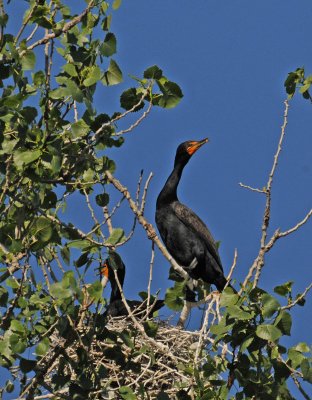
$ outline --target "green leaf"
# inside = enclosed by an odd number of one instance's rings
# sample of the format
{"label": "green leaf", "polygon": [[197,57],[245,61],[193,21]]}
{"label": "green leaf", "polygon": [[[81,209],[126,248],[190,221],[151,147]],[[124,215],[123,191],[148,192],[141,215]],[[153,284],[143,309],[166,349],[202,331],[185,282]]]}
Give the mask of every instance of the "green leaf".
{"label": "green leaf", "polygon": [[287,293],[291,293],[293,282],[294,281],[289,281],[281,285],[277,286],[274,288],[274,292],[282,296],[286,297],[289,294]]}
{"label": "green leaf", "polygon": [[231,305],[233,306],[228,306],[226,309],[227,312],[230,316],[239,320],[247,320],[252,318],[253,316],[253,314],[247,311],[246,311],[235,305]]}
{"label": "green leaf", "polygon": [[220,304],[223,307],[234,305],[238,302],[239,298],[239,295],[234,293],[232,289],[228,287],[221,293]]}
{"label": "green leaf", "polygon": [[84,86],[88,87],[93,85],[97,83],[101,78],[101,71],[99,67],[97,66],[91,66],[93,67],[89,68],[88,74],[86,79],[84,79],[83,84]]}
{"label": "green leaf", "polygon": [[70,249],[66,246],[65,246],[61,248],[61,254],[63,261],[64,259],[65,264],[69,266],[70,264]]}
{"label": "green leaf", "polygon": [[102,27],[104,31],[108,31],[110,29],[112,17],[111,15],[108,15],[103,21]]}
{"label": "green leaf", "polygon": [[309,346],[304,342],[301,342],[297,344],[294,348],[295,350],[306,353],[307,352],[311,351],[310,350]]}
{"label": "green leaf", "polygon": [[23,324],[18,320],[12,320],[10,324],[10,327],[12,331],[17,332],[23,333],[25,332],[25,328]]}
{"label": "green leaf", "polygon": [[113,9],[116,10],[121,6],[122,0],[114,0],[112,6]]}
{"label": "green leaf", "polygon": [[146,333],[149,337],[153,337],[153,339],[156,335],[158,330],[158,324],[152,321],[145,321],[143,325],[144,325],[144,329]]}
{"label": "green leaf", "polygon": [[[136,88],[131,88],[125,91],[124,91],[120,97],[120,106],[126,110],[129,110],[139,103],[142,98],[142,93],[137,93],[137,92]],[[134,108],[134,112],[138,111],[144,107],[144,101],[142,101],[138,106]]]}
{"label": "green leaf", "polygon": [[163,73],[161,69],[156,65],[155,65],[148,68],[144,71],[144,78],[149,79],[154,79],[159,80],[161,77],[162,79],[162,73]]}
{"label": "green leaf", "polygon": [[176,83],[168,81],[164,77],[159,80],[157,80],[157,83],[160,89],[163,94],[159,99],[156,104],[161,107],[166,108],[172,108],[176,107],[181,100],[183,96],[183,94],[180,88]]}
{"label": "green leaf", "polygon": [[134,344],[128,331],[124,330],[119,334],[119,336],[126,345],[127,346],[131,349],[134,349]]}
{"label": "green leaf", "polygon": [[116,53],[116,49],[117,43],[116,38],[114,34],[109,32],[110,33],[107,33],[103,43],[101,46],[100,51],[103,56],[109,57]]}
{"label": "green leaf", "polygon": [[172,310],[177,311],[181,311],[182,308],[184,304],[184,296],[185,282],[183,281],[181,282],[175,282],[174,287],[170,288],[167,289],[165,296],[165,302],[166,306]]}
{"label": "green leaf", "polygon": [[100,281],[97,281],[87,287],[87,291],[92,299],[94,299],[96,302],[101,300],[102,296],[103,289]]}
{"label": "green leaf", "polygon": [[9,295],[7,289],[5,287],[1,286],[0,287],[0,306],[5,307],[6,307]]}
{"label": "green leaf", "polygon": [[51,238],[53,233],[52,222],[48,219],[45,217],[41,216],[37,218],[36,218],[33,224],[31,225],[30,232],[37,240],[43,243],[44,243],[48,242]]}
{"label": "green leaf", "polygon": [[136,400],[137,398],[132,389],[126,386],[122,386],[119,388],[119,392],[122,398],[122,399],[127,400]]}
{"label": "green leaf", "polygon": [[72,77],[77,77],[78,75],[76,68],[74,64],[72,64],[68,63],[70,64],[65,64],[63,67],[63,69],[66,73]]}
{"label": "green leaf", "polygon": [[67,243],[67,247],[72,248],[78,248],[83,250],[84,249],[90,246],[90,242],[87,240],[81,239],[83,240],[75,240],[71,242]]}
{"label": "green leaf", "polygon": [[12,393],[14,390],[14,386],[13,381],[12,383],[9,379],[7,382],[6,380],[5,388],[4,390],[8,393]]}
{"label": "green leaf", "polygon": [[306,83],[306,84],[300,87],[299,92],[302,93],[307,92],[309,89],[311,85],[311,83]]}
{"label": "green leaf", "polygon": [[268,318],[272,316],[280,307],[280,305],[276,298],[266,293],[267,294],[263,294],[261,298],[262,302],[262,315],[266,318]]}
{"label": "green leaf", "polygon": [[296,369],[302,362],[305,358],[305,357],[301,352],[297,351],[293,348],[290,348],[288,351],[288,356],[291,361],[291,366]]}
{"label": "green leaf", "polygon": [[4,13],[0,15],[0,25],[1,27],[5,27],[7,23],[9,18],[8,14]]}
{"label": "green leaf", "polygon": [[312,383],[312,369],[308,360],[309,359],[304,359],[301,364],[301,369],[303,376],[303,378],[304,380],[310,382],[308,383]]}
{"label": "green leaf", "polygon": [[83,100],[83,94],[82,92],[74,81],[70,80],[69,79],[66,83],[65,96],[72,96],[73,100],[75,100],[78,102],[82,102]]}
{"label": "green leaf", "polygon": [[107,71],[105,72],[104,77],[102,80],[103,84],[107,85],[108,86],[119,84],[123,80],[122,73],[117,63],[112,59],[111,58],[109,66]]}
{"label": "green leaf", "polygon": [[35,54],[34,52],[30,50],[26,50],[21,59],[21,61],[22,67],[24,71],[34,69],[36,63],[36,59]]}
{"label": "green leaf", "polygon": [[262,324],[264,325],[261,325],[257,326],[256,333],[257,336],[262,339],[269,341],[275,341],[280,337],[282,336],[282,332],[279,329],[272,325]]}
{"label": "green leaf", "polygon": [[73,292],[71,288],[67,286],[68,287],[64,287],[64,284],[61,282],[56,282],[50,286],[50,293],[54,298],[62,300],[69,298],[70,298],[73,296]]}
{"label": "green leaf", "polygon": [[41,356],[45,355],[49,349],[50,345],[49,339],[46,336],[37,346],[35,350],[36,355]]}
{"label": "green leaf", "polygon": [[34,121],[38,114],[37,109],[33,107],[27,106],[21,110],[21,114],[22,114],[26,122],[29,124],[33,121]]}
{"label": "green leaf", "polygon": [[275,326],[280,329],[283,334],[286,335],[290,336],[291,332],[292,320],[291,316],[288,312],[284,311],[281,311],[279,315],[277,317],[274,323]]}
{"label": "green leaf", "polygon": [[18,150],[14,152],[14,161],[16,166],[20,169],[25,165],[27,165],[37,160],[41,155],[41,150],[37,149],[33,150],[25,150],[27,151],[22,150]]}
{"label": "green leaf", "polygon": [[37,71],[33,76],[33,82],[35,86],[40,86],[44,84],[45,82],[45,74],[44,72],[40,70],[41,71]]}
{"label": "green leaf", "polygon": [[106,193],[102,193],[104,194],[100,194],[96,195],[96,200],[97,206],[98,204],[101,208],[102,207],[106,206],[109,202],[109,195]]}
{"label": "green leaf", "polygon": [[77,261],[75,261],[75,264],[77,268],[79,268],[87,263],[89,259],[89,252],[85,252],[87,253],[84,253],[79,257]]}
{"label": "green leaf", "polygon": [[112,231],[112,233],[108,239],[106,240],[105,244],[108,244],[115,245],[118,243],[122,242],[124,239],[124,230],[120,228],[114,228]]}
{"label": "green leaf", "polygon": [[22,339],[20,335],[14,333],[10,336],[10,340],[9,338],[11,348],[14,353],[22,353],[26,350],[27,346],[26,342]]}
{"label": "green leaf", "polygon": [[71,125],[72,134],[73,138],[83,137],[83,136],[87,135],[90,130],[90,128],[86,123],[84,120],[81,119]]}

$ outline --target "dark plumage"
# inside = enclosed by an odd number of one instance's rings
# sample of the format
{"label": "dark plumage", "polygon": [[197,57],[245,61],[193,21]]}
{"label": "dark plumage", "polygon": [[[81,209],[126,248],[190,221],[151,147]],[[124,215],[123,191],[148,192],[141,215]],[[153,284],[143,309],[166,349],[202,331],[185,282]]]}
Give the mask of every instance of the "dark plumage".
{"label": "dark plumage", "polygon": [[[222,265],[216,244],[210,232],[204,223],[191,209],[179,202],[177,195],[177,188],[181,178],[183,170],[193,154],[204,144],[208,142],[208,138],[200,141],[188,141],[179,145],[177,149],[173,170],[167,180],[157,199],[156,208],[156,223],[163,241],[169,252],[177,262],[181,266],[187,271],[191,278],[198,280],[201,279],[205,282],[215,285],[219,291],[222,291],[227,281],[224,274]],[[191,292],[187,290],[187,299],[193,301],[195,295]]]}
{"label": "dark plumage", "polygon": [[[123,262],[116,252],[114,254],[113,261],[110,257],[106,259],[101,270],[102,280],[102,284],[104,288],[109,280],[110,281],[111,287],[111,291],[110,302],[105,313],[106,316],[116,317],[123,316],[127,316],[128,312],[122,300],[121,294],[117,283],[115,278],[114,269],[115,268],[117,273],[118,279],[122,288],[124,283],[125,273],[125,266]],[[131,310],[141,314],[144,317],[146,313],[147,303],[145,302],[134,300],[126,300]],[[151,308],[148,314],[148,317],[152,317],[154,312],[158,310],[164,306],[164,300],[157,300],[154,302],[151,298],[150,304]]]}

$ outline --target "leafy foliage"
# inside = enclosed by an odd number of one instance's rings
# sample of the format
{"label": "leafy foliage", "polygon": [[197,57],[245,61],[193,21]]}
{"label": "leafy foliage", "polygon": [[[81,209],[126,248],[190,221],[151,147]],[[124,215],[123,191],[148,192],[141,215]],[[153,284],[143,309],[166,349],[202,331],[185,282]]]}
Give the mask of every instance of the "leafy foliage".
{"label": "leafy foliage", "polygon": [[298,88],[304,99],[312,101],[311,96],[309,90],[312,83],[312,75],[306,76],[305,77],[305,72],[304,68],[297,68],[294,72],[290,72],[284,84],[286,91],[288,95],[288,98],[292,98]]}

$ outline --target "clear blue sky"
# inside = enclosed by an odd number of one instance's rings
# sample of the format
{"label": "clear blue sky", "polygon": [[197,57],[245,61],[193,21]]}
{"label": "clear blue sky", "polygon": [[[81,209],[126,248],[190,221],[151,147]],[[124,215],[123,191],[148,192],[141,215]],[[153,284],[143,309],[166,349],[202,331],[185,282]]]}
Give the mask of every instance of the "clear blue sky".
{"label": "clear blue sky", "polygon": [[[262,216],[264,207],[264,196],[238,187],[239,181],[260,188],[265,186],[276,148],[283,119],[285,93],[283,84],[288,72],[302,66],[312,74],[312,58],[308,28],[312,15],[312,6],[307,0],[299,4],[293,1],[233,2],[205,1],[136,1],[125,1],[114,17],[112,27],[118,38],[118,60],[124,71],[139,76],[147,66],[157,64],[162,67],[166,75],[180,84],[185,97],[177,108],[169,111],[156,109],[135,132],[128,134],[125,145],[114,154],[118,165],[116,176],[134,193],[140,168],[155,174],[149,191],[146,217],[154,222],[155,200],[172,168],[175,150],[179,143],[188,139],[199,139],[208,136],[211,142],[199,150],[186,167],[179,190],[180,200],[191,207],[205,221],[217,240],[221,240],[221,256],[226,272],[232,263],[234,248],[238,249],[238,263],[234,276],[239,281],[244,277],[258,251]],[[302,219],[312,206],[311,128],[312,118],[312,105],[299,96],[290,102],[289,119],[285,143],[273,186],[271,233],[278,227],[285,231]],[[260,284],[265,290],[272,291],[273,287],[289,280],[295,280],[295,291],[302,291],[312,280],[311,264],[312,254],[312,221],[295,234],[279,241],[267,258]],[[128,272],[125,286],[129,296],[134,296],[139,283],[138,276],[147,278],[150,245],[145,239],[145,234],[139,226],[134,239],[121,250],[128,268]],[[306,325],[306,316],[312,312],[312,302],[309,296],[306,306],[297,310],[292,340],[312,340]],[[154,288],[167,288],[167,261],[157,252]],[[107,104],[114,109],[118,106],[118,98],[109,98],[109,102],[98,99],[98,107],[106,110]]]}
{"label": "clear blue sky", "polygon": [[[312,75],[311,31],[312,6],[309,0],[295,1],[286,0],[238,1],[197,0],[193,2],[182,0],[136,0],[124,1],[120,9],[114,13],[111,30],[117,36],[118,52],[115,58],[124,72],[125,84],[108,91],[104,88],[96,98],[96,106],[99,112],[113,112],[119,109],[119,94],[132,84],[127,74],[140,76],[148,66],[156,64],[162,68],[166,76],[179,84],[185,96],[178,107],[172,110],[153,109],[152,113],[136,130],[125,137],[126,143],[120,148],[109,153],[117,162],[116,176],[134,195],[140,170],[154,173],[147,200],[146,217],[153,224],[156,198],[172,168],[177,145],[188,139],[199,139],[208,136],[211,142],[200,149],[187,166],[179,190],[180,200],[192,208],[207,224],[216,239],[221,241],[220,251],[225,271],[228,272],[233,259],[234,248],[238,248],[238,263],[233,277],[239,282],[243,279],[258,252],[265,197],[238,187],[239,181],[259,188],[265,186],[277,144],[283,119],[285,93],[283,84],[288,72],[302,66]],[[297,95],[290,103],[287,135],[273,186],[271,233],[278,227],[285,231],[303,218],[312,206],[312,172],[311,159],[312,137],[312,105]],[[277,285],[293,279],[295,292],[302,292],[312,279],[312,221],[296,233],[278,242],[267,258],[259,286],[270,292]],[[127,266],[125,291],[128,298],[136,298],[138,291],[146,289],[151,245],[141,227],[137,226],[134,238],[119,251]],[[295,309],[292,334],[287,343],[311,342],[312,295],[308,295],[306,307]],[[167,281],[168,263],[157,250],[156,255],[153,290],[160,288],[162,296],[171,282]],[[126,204],[115,221],[116,226],[132,225]],[[82,212],[73,205],[70,210],[73,220],[79,214],[81,226],[85,223]],[[188,327],[197,327],[199,316],[194,311]]]}

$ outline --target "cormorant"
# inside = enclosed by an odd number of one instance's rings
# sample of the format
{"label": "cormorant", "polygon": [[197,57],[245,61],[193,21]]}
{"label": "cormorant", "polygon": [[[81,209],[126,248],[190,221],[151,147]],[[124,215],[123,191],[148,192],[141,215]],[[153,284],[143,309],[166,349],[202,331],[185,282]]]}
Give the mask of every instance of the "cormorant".
{"label": "cormorant", "polygon": [[[187,141],[179,145],[177,149],[173,170],[167,180],[157,199],[156,208],[156,223],[162,239],[169,252],[179,265],[185,269],[191,278],[196,280],[201,279],[205,282],[215,285],[219,291],[223,290],[227,282],[224,274],[222,265],[216,244],[210,232],[204,223],[193,211],[178,200],[177,193],[177,189],[184,168],[194,153],[203,145],[208,142],[208,138],[198,141]],[[195,301],[195,294],[186,286],[186,299],[190,301]]]}
{"label": "cormorant", "polygon": [[[114,259],[112,263],[111,256],[106,259],[102,267],[100,272],[102,276],[102,286],[105,287],[108,281],[110,281],[111,287],[111,291],[110,302],[105,313],[106,316],[116,317],[123,316],[128,316],[128,312],[122,300],[121,294],[115,277],[114,271],[114,267],[115,267],[120,285],[123,287],[124,280],[125,276],[125,265],[118,254],[114,252]],[[147,305],[147,301],[130,300],[126,300],[131,310],[136,313],[140,313],[143,317],[146,313]],[[152,317],[153,313],[159,309],[164,306],[164,300],[159,300],[153,301],[151,298],[150,307],[151,307],[148,314],[148,317]]]}

